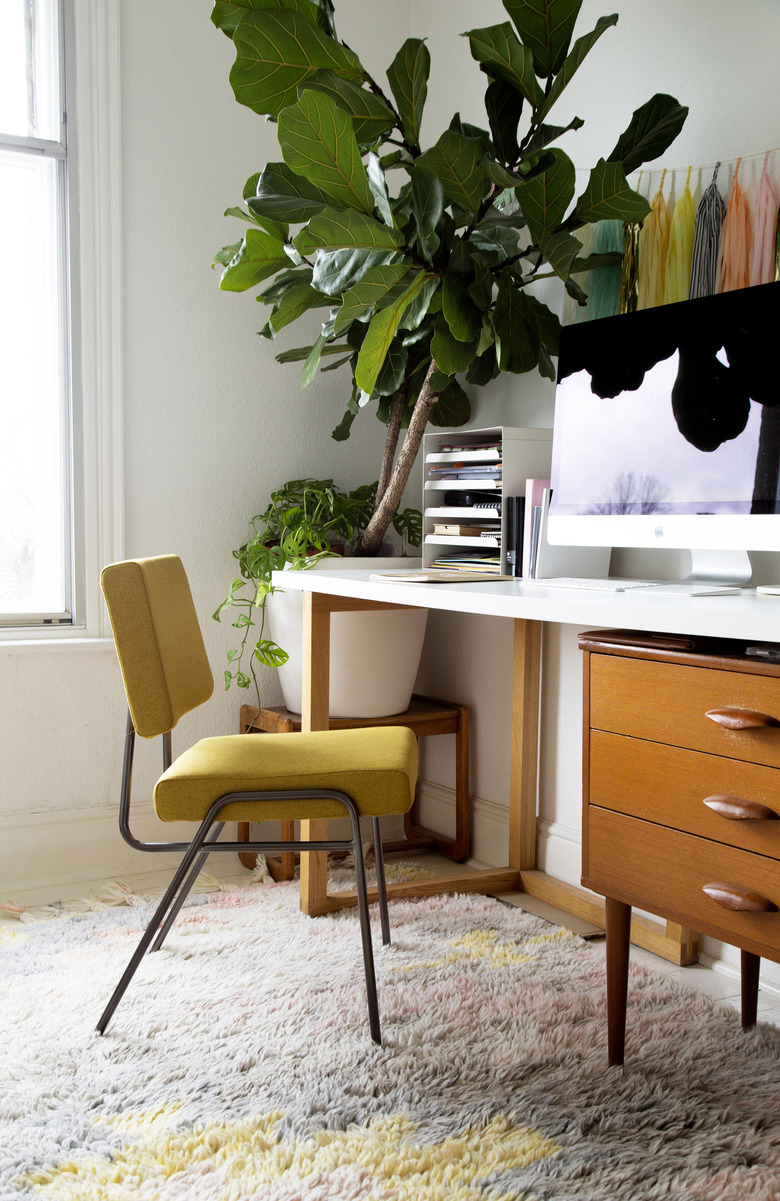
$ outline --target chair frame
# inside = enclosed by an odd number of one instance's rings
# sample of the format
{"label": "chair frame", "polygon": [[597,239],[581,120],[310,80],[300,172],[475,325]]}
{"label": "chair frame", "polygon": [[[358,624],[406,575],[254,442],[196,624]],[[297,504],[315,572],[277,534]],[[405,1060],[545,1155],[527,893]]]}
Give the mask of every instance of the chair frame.
{"label": "chair frame", "polygon": [[[128,710],[119,813],[119,827],[123,838],[134,849],[151,852],[184,852],[183,858],[98,1022],[96,1029],[102,1035],[147,950],[159,951],[209,855],[214,852],[233,853],[255,852],[277,854],[284,852],[345,851],[353,853],[371,1038],[381,1046],[381,1033],[359,812],[354,800],[344,791],[329,789],[248,791],[227,793],[217,799],[201,822],[191,842],[146,842],[135,838],[130,828],[130,801],[136,730]],[[257,842],[218,841],[225,823],[218,820],[220,811],[227,805],[237,802],[255,802],[304,799],[332,799],[343,806],[350,821],[351,838],[292,842],[280,840]],[[379,817],[372,817],[376,860],[377,886],[383,944],[391,943]],[[162,733],[164,771],[172,765],[171,732]],[[262,821],[262,811],[259,807],[257,819]]]}

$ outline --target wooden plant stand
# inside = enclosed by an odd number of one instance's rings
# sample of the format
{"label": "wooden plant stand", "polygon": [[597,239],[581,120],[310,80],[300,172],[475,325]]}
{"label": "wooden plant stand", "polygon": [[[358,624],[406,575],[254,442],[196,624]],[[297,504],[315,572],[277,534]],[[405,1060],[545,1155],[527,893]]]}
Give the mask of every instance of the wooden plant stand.
{"label": "wooden plant stand", "polygon": [[[410,811],[404,815],[405,840],[384,844],[385,852],[408,851],[432,847],[452,861],[461,862],[469,856],[470,848],[469,767],[469,714],[466,706],[414,694],[407,712],[385,717],[361,718],[329,718],[330,730],[390,726],[403,726],[412,730],[417,737],[447,734],[455,734],[456,776],[456,825],[454,839],[417,824],[417,795]],[[240,712],[239,733],[289,733],[301,730],[301,717],[280,706],[259,709],[250,705],[242,705]],[[284,852],[279,860],[267,858],[268,870],[274,880],[288,880],[293,878],[296,856],[291,852]],[[282,839],[291,841],[294,836],[294,822],[282,822]],[[238,841],[249,841],[249,823],[238,823]],[[254,867],[255,854],[239,854],[240,861],[247,867]]]}

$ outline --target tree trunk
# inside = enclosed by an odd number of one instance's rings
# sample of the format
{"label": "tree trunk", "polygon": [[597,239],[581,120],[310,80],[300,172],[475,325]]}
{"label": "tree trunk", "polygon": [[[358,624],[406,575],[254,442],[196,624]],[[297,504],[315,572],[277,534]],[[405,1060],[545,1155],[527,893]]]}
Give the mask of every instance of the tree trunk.
{"label": "tree trunk", "polygon": [[354,552],[357,556],[369,556],[378,554],[386,533],[399,507],[403,492],[420,448],[423,434],[427,425],[433,405],[437,402],[439,396],[430,388],[430,379],[436,369],[436,362],[432,359],[416,401],[405,439],[388,484],[383,494],[379,495],[374,512]]}
{"label": "tree trunk", "polygon": [[405,380],[394,396],[388,427],[376,495],[376,505],[382,500],[390,481],[399,437],[403,419],[409,387],[409,380]]}

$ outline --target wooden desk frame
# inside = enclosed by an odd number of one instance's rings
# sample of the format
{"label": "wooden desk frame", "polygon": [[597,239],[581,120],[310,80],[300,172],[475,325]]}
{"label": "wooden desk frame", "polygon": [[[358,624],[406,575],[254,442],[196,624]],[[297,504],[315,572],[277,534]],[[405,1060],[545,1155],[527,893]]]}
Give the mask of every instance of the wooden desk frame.
{"label": "wooden desk frame", "polygon": [[[605,923],[604,899],[544,874],[536,868],[536,832],[541,651],[541,621],[514,618],[514,628],[508,866],[388,885],[389,897],[408,897],[454,892],[496,893],[522,891],[602,927]],[[417,607],[409,604],[396,604],[303,590],[303,655],[302,730],[307,731],[328,729],[330,616],[334,612]],[[632,941],[677,964],[694,963],[698,957],[697,934],[668,921],[665,925],[639,916],[632,923]],[[356,904],[355,892],[327,893],[326,854],[314,851],[301,856],[300,883],[300,908],[311,917]],[[301,839],[314,840],[326,837],[326,821],[302,822]],[[369,891],[369,900],[376,900],[376,889]]]}

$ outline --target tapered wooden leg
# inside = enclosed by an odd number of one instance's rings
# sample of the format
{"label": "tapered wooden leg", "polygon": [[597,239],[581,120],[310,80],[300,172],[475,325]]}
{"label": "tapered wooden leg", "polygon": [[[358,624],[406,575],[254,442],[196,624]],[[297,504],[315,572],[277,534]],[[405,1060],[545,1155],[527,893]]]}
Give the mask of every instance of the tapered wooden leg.
{"label": "tapered wooden leg", "polygon": [[[303,592],[303,643],[302,730],[306,732],[329,729],[329,682],[330,612],[327,606],[328,597],[308,592]],[[327,855],[323,852],[309,852],[301,854],[300,879],[300,909],[309,915],[325,904],[327,897]],[[327,839],[327,820],[301,822],[301,840]]]}
{"label": "tapered wooden leg", "polygon": [[607,1019],[608,1029],[608,1062],[610,1066],[622,1065],[624,1060],[631,914],[631,906],[610,898],[606,898]]}
{"label": "tapered wooden leg", "polygon": [[742,1028],[746,1030],[755,1026],[757,1019],[757,1008],[759,985],[760,963],[760,956],[741,950],[741,1020]]}
{"label": "tapered wooden leg", "polygon": [[513,687],[511,737],[509,848],[509,866],[523,871],[535,869],[536,864],[536,825],[541,639],[541,623],[517,618],[514,623]]}

